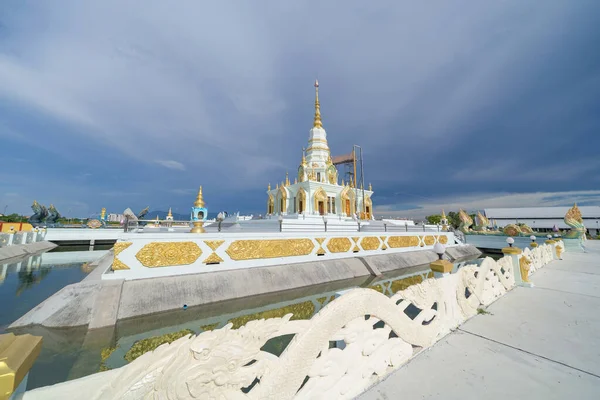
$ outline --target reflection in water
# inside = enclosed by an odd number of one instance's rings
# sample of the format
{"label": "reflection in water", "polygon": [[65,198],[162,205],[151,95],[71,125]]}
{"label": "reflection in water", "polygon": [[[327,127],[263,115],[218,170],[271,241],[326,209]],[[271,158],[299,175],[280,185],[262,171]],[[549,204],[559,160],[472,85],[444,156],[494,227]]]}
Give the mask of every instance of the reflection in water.
{"label": "reflection in water", "polygon": [[16,296],[20,296],[22,292],[31,288],[35,285],[41,282],[51,271],[51,267],[43,267],[38,270],[20,271],[18,272],[18,276],[19,284],[16,291]]}

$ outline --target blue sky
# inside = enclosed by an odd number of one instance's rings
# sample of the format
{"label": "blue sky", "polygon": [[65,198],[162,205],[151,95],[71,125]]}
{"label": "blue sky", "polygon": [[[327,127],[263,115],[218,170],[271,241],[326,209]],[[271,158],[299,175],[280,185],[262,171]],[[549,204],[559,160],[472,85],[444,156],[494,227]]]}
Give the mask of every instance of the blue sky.
{"label": "blue sky", "polygon": [[379,215],[418,216],[440,209],[549,205],[600,204],[600,50],[599,1],[536,0],[417,2],[412,1],[342,2],[317,1],[285,2],[116,1],[55,0],[51,2],[4,0],[0,4],[0,147],[4,166],[0,171],[0,211],[28,213],[33,199],[47,205],[54,203],[61,213],[87,217],[105,207],[111,212],[122,212],[126,207],[187,212],[202,184],[208,209],[264,213],[266,184],[284,180],[286,170],[293,177],[312,123],[314,77],[319,78],[323,122],[333,154],[348,153],[355,142],[364,148],[366,181],[373,182],[375,210]]}

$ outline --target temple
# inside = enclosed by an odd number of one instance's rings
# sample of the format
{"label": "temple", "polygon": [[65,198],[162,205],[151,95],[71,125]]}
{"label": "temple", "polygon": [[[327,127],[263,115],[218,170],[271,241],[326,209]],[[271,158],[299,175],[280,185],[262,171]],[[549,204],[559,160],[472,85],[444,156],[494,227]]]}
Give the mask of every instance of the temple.
{"label": "temple", "polygon": [[319,83],[315,80],[315,111],[313,125],[309,133],[308,147],[303,152],[297,175],[292,184],[287,173],[285,180],[273,187],[269,184],[267,192],[267,215],[278,214],[291,217],[296,216],[324,216],[329,215],[347,218],[373,219],[373,207],[371,199],[373,192],[370,185],[367,190],[353,182],[346,183],[339,179],[337,167],[333,164],[327,140],[327,135],[322,123],[320,110],[319,93]]}

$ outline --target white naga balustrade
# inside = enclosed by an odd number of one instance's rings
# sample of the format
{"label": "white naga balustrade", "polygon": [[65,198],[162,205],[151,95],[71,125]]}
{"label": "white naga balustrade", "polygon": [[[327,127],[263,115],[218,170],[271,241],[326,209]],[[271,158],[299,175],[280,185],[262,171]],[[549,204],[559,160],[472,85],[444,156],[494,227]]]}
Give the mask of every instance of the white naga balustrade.
{"label": "white naga balustrade", "polygon": [[[519,265],[514,265],[512,257],[505,257],[497,261],[487,257],[479,266],[468,265],[451,274],[443,274],[409,287],[390,298],[371,289],[354,289],[328,304],[310,320],[291,321],[291,313],[282,318],[255,320],[236,330],[229,324],[220,329],[182,338],[143,355],[124,367],[25,393],[25,400],[77,398],[84,392],[87,399],[293,399],[347,399],[355,397],[477,313],[479,307],[486,306],[515,287],[515,274],[522,274],[521,263],[531,273],[556,258],[555,245],[544,245],[519,255]],[[296,334],[280,357],[261,350],[268,340],[287,334]]]}

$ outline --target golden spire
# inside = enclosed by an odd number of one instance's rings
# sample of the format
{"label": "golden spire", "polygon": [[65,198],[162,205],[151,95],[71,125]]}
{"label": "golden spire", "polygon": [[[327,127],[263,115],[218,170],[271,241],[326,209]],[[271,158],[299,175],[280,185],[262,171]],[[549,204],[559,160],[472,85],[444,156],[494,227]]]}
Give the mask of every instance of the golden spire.
{"label": "golden spire", "polygon": [[295,184],[299,183],[298,182],[298,180],[296,177],[294,183]]}
{"label": "golden spire", "polygon": [[272,190],[271,189],[271,186],[269,182],[268,187],[268,191]]}
{"label": "golden spire", "polygon": [[345,183],[343,177],[342,179],[341,186],[345,186]]}
{"label": "golden spire", "polygon": [[316,92],[315,99],[315,111],[314,122],[313,126],[316,128],[323,128],[321,118],[320,109],[320,105],[319,101],[318,92],[319,85],[318,80],[315,80],[315,85],[314,83],[315,89],[315,94]]}
{"label": "golden spire", "polygon": [[446,216],[443,208],[442,211],[441,217],[442,219],[446,219]]}
{"label": "golden spire", "polygon": [[372,191],[372,186],[370,182],[369,185],[369,189],[367,190]]}
{"label": "golden spire", "polygon": [[279,189],[279,185],[280,184],[276,183],[276,189]]}
{"label": "golden spire", "polygon": [[286,175],[285,186],[290,186],[289,175],[287,171],[286,170]]}
{"label": "golden spire", "polygon": [[306,163],[305,152],[306,150],[303,146],[302,151],[302,160],[301,164],[304,166],[306,166],[307,162]]}
{"label": "golden spire", "polygon": [[205,204],[203,199],[202,186],[200,186],[196,200],[194,203],[194,205],[195,207],[204,208]]}
{"label": "golden spire", "polygon": [[172,210],[170,206],[167,217],[172,217]]}

